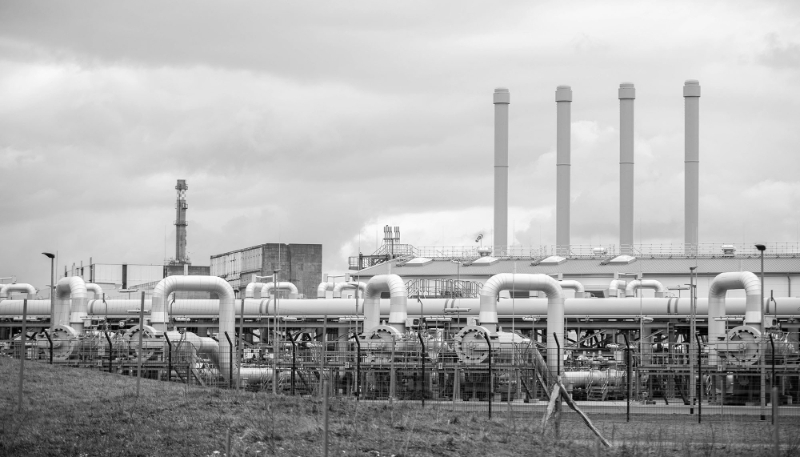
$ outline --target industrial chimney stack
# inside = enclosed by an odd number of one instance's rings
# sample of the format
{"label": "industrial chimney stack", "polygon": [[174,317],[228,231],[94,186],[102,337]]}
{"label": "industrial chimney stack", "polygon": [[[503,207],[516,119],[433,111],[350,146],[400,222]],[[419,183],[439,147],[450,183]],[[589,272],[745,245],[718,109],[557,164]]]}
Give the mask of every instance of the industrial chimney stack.
{"label": "industrial chimney stack", "polygon": [[571,115],[572,92],[570,86],[557,86],[556,94],[557,110],[557,175],[556,236],[556,251],[558,255],[567,256],[570,251],[570,173],[571,161],[570,157]]}
{"label": "industrial chimney stack", "polygon": [[494,90],[493,101],[495,108],[494,168],[494,225],[493,244],[496,250],[495,254],[504,255],[507,248],[508,242],[507,236],[508,216],[508,115],[510,100],[510,94],[508,88],[498,88]]}
{"label": "industrial chimney stack", "polygon": [[187,226],[186,213],[188,206],[185,196],[188,186],[185,180],[178,180],[175,188],[177,191],[176,214],[175,227],[176,225],[176,252],[175,263],[180,264],[188,264],[189,260],[186,253],[187,237]]}
{"label": "industrial chimney stack", "polygon": [[699,101],[701,90],[698,80],[686,80],[684,88],[685,110],[685,244],[685,254],[690,255],[696,255],[699,236],[698,232],[699,222]]}
{"label": "industrial chimney stack", "polygon": [[634,109],[635,89],[633,83],[621,83],[618,93],[618,97],[620,101],[620,227],[620,253],[625,254],[632,254],[634,231]]}

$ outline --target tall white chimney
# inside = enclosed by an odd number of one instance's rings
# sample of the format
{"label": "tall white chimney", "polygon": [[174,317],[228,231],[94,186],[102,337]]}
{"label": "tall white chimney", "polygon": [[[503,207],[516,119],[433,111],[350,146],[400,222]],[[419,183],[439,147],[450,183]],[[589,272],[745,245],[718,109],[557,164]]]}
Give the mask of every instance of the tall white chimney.
{"label": "tall white chimney", "polygon": [[556,252],[560,255],[569,255],[570,247],[570,170],[571,164],[570,157],[571,113],[572,92],[570,86],[563,85],[557,87],[556,93],[557,111],[557,176],[556,235]]}
{"label": "tall white chimney", "polygon": [[497,88],[494,92],[493,101],[495,109],[494,167],[494,223],[493,244],[495,248],[495,253],[501,255],[505,253],[508,243],[507,235],[508,217],[508,115],[510,100],[510,94],[508,88]]}
{"label": "tall white chimney", "polygon": [[701,90],[698,80],[686,80],[684,87],[685,111],[685,242],[685,254],[692,255],[697,253],[699,218],[699,101]]}
{"label": "tall white chimney", "polygon": [[620,253],[625,254],[632,254],[632,249],[634,233],[634,111],[635,88],[633,83],[620,83],[618,94],[620,102],[620,227]]}

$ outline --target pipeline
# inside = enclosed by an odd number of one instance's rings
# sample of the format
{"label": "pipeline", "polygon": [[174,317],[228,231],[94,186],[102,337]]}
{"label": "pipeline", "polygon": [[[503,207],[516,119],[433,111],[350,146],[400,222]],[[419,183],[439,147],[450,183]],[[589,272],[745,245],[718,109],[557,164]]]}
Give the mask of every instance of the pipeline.
{"label": "pipeline", "polygon": [[269,298],[270,292],[275,289],[282,290],[289,290],[289,299],[296,299],[299,293],[297,287],[293,283],[289,282],[278,282],[276,287],[275,283],[270,282],[262,286],[261,293],[261,297]]}
{"label": "pipeline", "polygon": [[366,283],[361,282],[350,281],[352,282],[344,282],[338,283],[334,286],[333,291],[333,298],[341,298],[342,292],[343,290],[358,289],[362,296],[366,291]]}
{"label": "pipeline", "polygon": [[585,289],[582,283],[576,280],[559,280],[559,283],[562,289],[569,289],[575,291],[575,298],[585,298],[586,296]]}
{"label": "pipeline", "polygon": [[656,280],[648,280],[636,279],[627,284],[625,288],[626,296],[629,297],[635,297],[637,289],[651,289],[655,290],[655,297],[662,298],[666,296],[667,290],[662,283]]}
{"label": "pipeline", "polygon": [[326,281],[319,283],[317,290],[317,298],[320,299],[325,299],[326,297],[326,292],[329,290],[333,290],[334,286],[332,283]]}

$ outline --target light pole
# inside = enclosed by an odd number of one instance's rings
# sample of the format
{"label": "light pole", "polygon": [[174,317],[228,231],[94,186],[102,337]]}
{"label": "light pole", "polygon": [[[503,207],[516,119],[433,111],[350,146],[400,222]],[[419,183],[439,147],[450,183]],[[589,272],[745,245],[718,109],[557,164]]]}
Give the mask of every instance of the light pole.
{"label": "light pole", "polygon": [[47,252],[43,252],[42,254],[49,258],[51,263],[50,276],[50,330],[52,331],[54,327],[55,323],[53,322],[54,308],[54,292],[55,294],[54,285],[54,261],[55,255]]}
{"label": "light pole", "polygon": [[[755,246],[760,253],[760,263],[761,315],[761,326],[762,338],[760,346],[761,359],[760,380],[761,387],[760,390],[760,405],[761,409],[760,420],[765,422],[766,418],[765,414],[766,400],[766,391],[765,387],[766,381],[765,352],[765,344],[764,335],[766,335],[764,308],[764,253],[766,249],[766,246],[761,244],[756,244]],[[771,401],[776,402],[775,397]]]}
{"label": "light pole", "polygon": [[[696,395],[694,377],[695,371],[695,367],[691,342],[693,335],[698,348],[700,343],[697,337],[696,318],[696,294],[695,273],[697,266],[688,268],[690,269],[690,282],[689,286],[690,302],[690,317],[689,352],[688,356],[690,364],[690,378],[689,385],[690,399],[694,399]],[[697,361],[699,367],[700,361],[699,357]],[[693,412],[693,407],[689,409]]]}

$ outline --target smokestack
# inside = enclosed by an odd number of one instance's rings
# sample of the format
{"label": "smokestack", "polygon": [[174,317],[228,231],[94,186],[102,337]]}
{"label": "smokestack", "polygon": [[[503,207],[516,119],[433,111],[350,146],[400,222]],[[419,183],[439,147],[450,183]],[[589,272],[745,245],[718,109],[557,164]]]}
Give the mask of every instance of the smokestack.
{"label": "smokestack", "polygon": [[179,264],[189,263],[186,253],[187,224],[186,213],[188,206],[185,196],[188,186],[185,180],[178,180],[175,189],[177,190],[176,213],[176,218],[175,222],[176,230],[176,253],[175,262]]}
{"label": "smokestack", "polygon": [[686,80],[684,88],[685,112],[685,246],[685,254],[690,255],[697,255],[699,217],[699,101],[701,90],[698,80]]}
{"label": "smokestack", "polygon": [[556,248],[557,254],[567,256],[570,250],[570,173],[571,161],[570,157],[571,113],[572,92],[570,86],[563,85],[557,87],[556,93],[557,111],[557,181],[556,234]]}
{"label": "smokestack", "polygon": [[618,93],[618,97],[620,101],[620,227],[620,253],[625,254],[632,254],[634,231],[634,109],[635,89],[633,83],[621,83]]}
{"label": "smokestack", "polygon": [[493,245],[501,250],[495,254],[504,254],[508,244],[507,236],[508,204],[508,113],[510,101],[510,94],[508,88],[497,88],[494,92],[493,101],[495,108],[494,170],[495,174],[494,179],[495,186],[494,193],[494,236]]}

